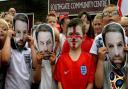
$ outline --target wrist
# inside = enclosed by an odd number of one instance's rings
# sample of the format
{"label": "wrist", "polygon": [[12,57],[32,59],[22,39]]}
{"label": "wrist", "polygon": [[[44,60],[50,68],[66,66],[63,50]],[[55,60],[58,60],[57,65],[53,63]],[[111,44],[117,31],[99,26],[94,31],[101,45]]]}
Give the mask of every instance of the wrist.
{"label": "wrist", "polygon": [[51,61],[50,63],[51,65],[55,65],[55,61]]}

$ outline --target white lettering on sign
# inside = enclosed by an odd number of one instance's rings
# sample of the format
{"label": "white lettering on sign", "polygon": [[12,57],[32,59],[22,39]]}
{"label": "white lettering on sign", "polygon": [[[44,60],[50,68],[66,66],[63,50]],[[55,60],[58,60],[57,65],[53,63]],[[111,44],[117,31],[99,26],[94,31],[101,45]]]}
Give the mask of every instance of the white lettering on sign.
{"label": "white lettering on sign", "polygon": [[50,7],[51,12],[53,10],[58,11],[59,10],[63,10],[76,9],[83,9],[88,8],[92,8],[96,7],[94,8],[99,7],[97,8],[101,7],[105,7],[107,4],[107,0],[104,0],[100,1],[91,1],[81,2],[73,3],[75,2],[69,3],[64,3],[58,4],[60,3],[55,4],[51,4]]}

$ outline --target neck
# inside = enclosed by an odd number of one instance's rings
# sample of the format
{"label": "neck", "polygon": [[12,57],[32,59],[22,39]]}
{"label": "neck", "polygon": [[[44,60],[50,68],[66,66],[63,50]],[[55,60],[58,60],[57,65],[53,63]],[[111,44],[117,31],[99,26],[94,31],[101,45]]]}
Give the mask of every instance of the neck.
{"label": "neck", "polygon": [[81,53],[81,45],[80,47],[76,49],[71,49],[73,48],[70,49],[69,54],[71,58],[73,61],[77,61]]}

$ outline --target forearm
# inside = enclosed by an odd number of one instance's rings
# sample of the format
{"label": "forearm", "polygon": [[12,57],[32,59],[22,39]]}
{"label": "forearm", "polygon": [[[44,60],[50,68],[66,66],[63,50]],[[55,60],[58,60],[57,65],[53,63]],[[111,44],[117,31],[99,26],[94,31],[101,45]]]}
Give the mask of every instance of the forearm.
{"label": "forearm", "polygon": [[33,45],[29,48],[31,48],[32,60],[32,64],[33,68],[36,68],[37,62],[36,55],[36,51],[34,47],[34,45]]}
{"label": "forearm", "polygon": [[38,64],[35,69],[34,71],[34,75],[33,78],[34,76],[34,81],[35,83],[39,83],[41,80],[41,64]]}
{"label": "forearm", "polygon": [[4,65],[5,63],[5,65],[9,63],[9,59],[11,55],[11,45],[10,45],[11,43],[10,39],[12,39],[8,36],[7,35],[3,48],[2,49],[1,56],[1,60]]}
{"label": "forearm", "polygon": [[88,84],[86,89],[93,89],[93,83],[90,83]]}
{"label": "forearm", "polygon": [[103,87],[104,77],[104,61],[102,60],[98,60],[97,67],[95,75],[95,83],[97,87],[98,88],[102,88]]}
{"label": "forearm", "polygon": [[55,69],[55,65],[56,64],[52,65],[51,64],[52,74],[53,80],[54,78],[54,73]]}
{"label": "forearm", "polygon": [[58,82],[58,89],[63,89],[61,83],[62,82]]}

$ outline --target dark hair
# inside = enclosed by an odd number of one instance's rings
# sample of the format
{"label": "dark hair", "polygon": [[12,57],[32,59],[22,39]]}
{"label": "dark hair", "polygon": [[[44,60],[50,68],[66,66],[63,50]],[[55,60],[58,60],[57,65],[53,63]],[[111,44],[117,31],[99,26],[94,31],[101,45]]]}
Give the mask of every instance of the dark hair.
{"label": "dark hair", "polygon": [[88,37],[93,38],[95,37],[94,32],[93,26],[92,25],[92,21],[91,17],[87,12],[83,11],[84,12],[80,12],[80,15],[79,13],[78,18],[80,18],[84,15],[86,15],[87,19],[88,20],[90,25],[89,28],[88,32],[86,34]]}
{"label": "dark hair", "polygon": [[[20,14],[16,14],[13,19],[13,25],[15,29],[15,24],[16,20],[19,20],[27,23],[28,24],[29,23],[28,16],[27,15],[23,13],[18,13]],[[29,30],[28,28],[27,30]],[[29,29],[29,26],[28,27]]]}
{"label": "dark hair", "polygon": [[48,17],[51,17],[49,16],[54,17],[57,19],[56,13],[54,12],[49,12],[46,18],[46,22],[48,22]]}
{"label": "dark hair", "polygon": [[61,19],[59,23],[60,25],[60,30],[61,28],[60,33],[63,33],[63,30],[61,25],[65,24],[64,23],[64,19],[62,19],[62,21]]}
{"label": "dark hair", "polygon": [[[85,34],[85,28],[83,27],[83,23],[81,19],[79,18],[75,18],[71,19],[72,20],[68,23],[67,28],[68,29],[69,27],[78,26],[76,25],[81,25],[83,34]],[[66,32],[67,34],[67,31]]]}
{"label": "dark hair", "polygon": [[102,34],[104,45],[106,45],[105,38],[106,33],[111,32],[117,32],[121,33],[123,38],[124,43],[125,45],[125,35],[123,27],[119,24],[114,22],[111,23],[106,25],[103,30]]}
{"label": "dark hair", "polygon": [[[53,31],[51,27],[49,25],[45,24],[39,24],[36,28],[36,30],[35,35],[37,40],[38,38],[37,38],[40,31],[46,32],[50,32],[52,36],[52,40],[54,41],[53,35]],[[38,44],[38,40],[37,41]]]}

